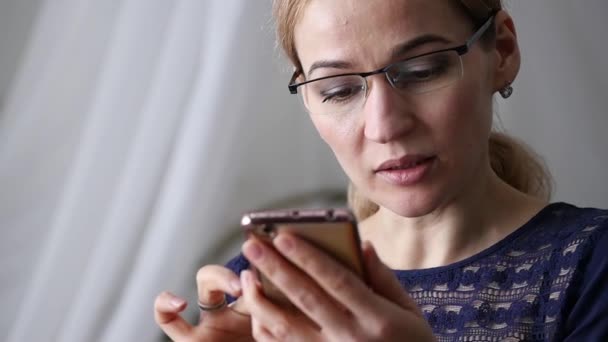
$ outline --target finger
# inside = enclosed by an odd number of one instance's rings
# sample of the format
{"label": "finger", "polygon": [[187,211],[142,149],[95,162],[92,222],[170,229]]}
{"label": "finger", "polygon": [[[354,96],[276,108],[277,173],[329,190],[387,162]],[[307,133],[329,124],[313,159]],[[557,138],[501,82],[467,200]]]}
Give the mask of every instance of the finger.
{"label": "finger", "polygon": [[260,324],[256,319],[252,319],[252,335],[255,341],[258,342],[267,342],[274,341],[274,339],[270,333],[260,325]]}
{"label": "finger", "polygon": [[362,246],[363,250],[364,263],[371,288],[379,295],[409,311],[412,311],[420,314],[418,307],[399,282],[391,269],[386,266],[379,258],[373,246],[369,241],[365,241]]}
{"label": "finger", "polygon": [[241,284],[237,275],[231,270],[222,266],[214,265],[208,265],[201,268],[197,273],[196,279],[197,283],[199,301],[204,304],[211,305],[219,303],[224,300],[225,293],[227,293],[234,297],[239,297],[241,294]]}
{"label": "finger", "polygon": [[162,330],[173,340],[184,340],[191,334],[192,326],[181,317],[179,313],[183,311],[187,306],[187,302],[183,299],[176,296],[169,292],[163,292],[156,297],[154,306],[155,314],[155,320]]}
{"label": "finger", "polygon": [[249,311],[244,302],[241,296],[235,300],[235,301],[228,305],[228,307],[238,314],[248,316],[250,315]]}
{"label": "finger", "polygon": [[322,289],[352,313],[361,312],[368,312],[374,298],[378,298],[359,277],[332,257],[305,241],[289,234],[282,233],[273,240],[276,247],[286,258],[301,269],[316,281]]}
{"label": "finger", "polygon": [[273,342],[277,341],[267,329],[261,325],[259,321],[255,319],[252,319],[252,335],[254,338],[256,342]]}
{"label": "finger", "polygon": [[318,327],[309,318],[298,312],[292,311],[287,311],[269,301],[263,294],[261,290],[260,285],[250,271],[245,271],[240,275],[243,282],[243,298],[249,305],[253,307],[251,316],[252,332],[256,341],[306,342],[323,340]]}
{"label": "finger", "polygon": [[252,318],[252,332],[256,340],[269,341],[277,340],[282,341],[286,340],[288,328],[288,320],[285,313],[280,310],[277,306],[267,300],[262,294],[260,290],[255,283],[253,276],[249,270],[245,270],[240,273],[243,290],[243,298],[250,311]]}
{"label": "finger", "polygon": [[271,247],[254,238],[247,241],[243,246],[243,253],[258,270],[262,273],[298,308],[319,327],[347,327],[351,321],[351,315],[347,312],[339,305],[327,294],[307,275],[284,258]]}

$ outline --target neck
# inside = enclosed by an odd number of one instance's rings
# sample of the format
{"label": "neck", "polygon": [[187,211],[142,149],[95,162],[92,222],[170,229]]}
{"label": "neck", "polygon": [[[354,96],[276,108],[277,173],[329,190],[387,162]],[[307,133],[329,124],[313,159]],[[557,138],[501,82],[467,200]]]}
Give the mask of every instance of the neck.
{"label": "neck", "polygon": [[360,231],[363,240],[368,240],[373,243],[381,259],[392,269],[418,269],[444,266],[469,257],[493,245],[520,227],[546,205],[543,201],[522,193],[502,181],[490,170],[486,179],[480,186],[470,187],[476,190],[439,207],[429,214],[414,218],[402,217],[382,207],[378,212],[360,224]]}

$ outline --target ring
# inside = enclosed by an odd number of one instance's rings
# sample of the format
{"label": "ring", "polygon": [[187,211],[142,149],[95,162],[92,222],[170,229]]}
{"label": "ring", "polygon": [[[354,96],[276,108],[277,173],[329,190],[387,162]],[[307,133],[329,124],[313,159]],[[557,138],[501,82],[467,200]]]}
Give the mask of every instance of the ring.
{"label": "ring", "polygon": [[209,305],[201,303],[199,299],[197,302],[200,311],[204,312],[208,312],[217,311],[222,309],[228,305],[225,296],[222,301],[220,303]]}

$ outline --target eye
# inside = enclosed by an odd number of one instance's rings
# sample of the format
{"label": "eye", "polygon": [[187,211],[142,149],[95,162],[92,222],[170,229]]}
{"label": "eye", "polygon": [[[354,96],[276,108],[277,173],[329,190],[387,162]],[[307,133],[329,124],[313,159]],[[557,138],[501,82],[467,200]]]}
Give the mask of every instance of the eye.
{"label": "eye", "polygon": [[418,70],[409,70],[407,74],[406,73],[406,78],[416,81],[425,81],[431,79],[435,76],[442,73],[441,72],[445,69],[440,66],[429,66],[429,67],[417,69]]}
{"label": "eye", "polygon": [[392,79],[395,84],[407,83],[414,82],[423,82],[430,81],[443,75],[448,69],[446,63],[433,63],[424,65],[420,64],[412,66],[410,66],[406,69],[401,69]]}
{"label": "eye", "polygon": [[450,68],[453,64],[450,58],[445,54],[438,54],[434,55],[425,56],[406,61],[402,63],[396,64],[393,70],[389,71],[389,75],[393,85],[399,88],[411,87],[423,83],[432,83],[441,80],[446,75],[450,73]]}
{"label": "eye", "polygon": [[347,103],[355,99],[364,94],[365,88],[365,81],[362,77],[350,75],[333,77],[312,82],[310,85],[315,102],[321,104],[338,104]]}
{"label": "eye", "polygon": [[359,85],[345,85],[343,86],[339,86],[329,89],[325,90],[321,92],[322,103],[333,102],[344,102],[349,100],[355,97],[363,91],[363,87]]}

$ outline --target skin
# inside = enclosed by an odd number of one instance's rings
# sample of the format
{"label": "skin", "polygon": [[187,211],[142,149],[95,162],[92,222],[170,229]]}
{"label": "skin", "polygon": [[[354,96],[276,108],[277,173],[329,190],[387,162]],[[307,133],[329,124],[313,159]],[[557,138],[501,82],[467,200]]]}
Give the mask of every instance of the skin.
{"label": "skin", "polygon": [[[442,89],[419,95],[404,96],[394,91],[381,74],[368,78],[369,95],[361,112],[341,117],[311,114],[311,118],[320,135],[333,151],[338,161],[358,190],[381,207],[378,213],[361,224],[361,237],[374,243],[383,261],[396,269],[418,269],[445,265],[475,254],[503,238],[525,222],[546,204],[517,191],[500,180],[489,165],[488,143],[492,122],[492,95],[514,79],[519,69],[520,57],[513,22],[504,11],[497,16],[497,38],[495,46],[483,48],[479,42],[463,57],[464,77],[457,83]],[[319,60],[344,61],[351,67],[315,69],[308,78],[314,78],[350,72],[374,70],[401,59],[444,48],[460,45],[473,33],[469,20],[446,1],[409,0],[405,1],[311,1],[296,28],[296,47],[305,73]],[[382,162],[407,154],[429,154],[437,156],[430,173],[420,183],[410,186],[396,186],[379,177],[374,171]],[[391,53],[395,47],[425,34],[434,34],[446,39],[447,43],[430,43],[396,57]]]}
{"label": "skin", "polygon": [[[193,326],[181,317],[180,313],[184,311],[188,305],[186,300],[166,291],[158,295],[154,303],[155,321],[167,336],[175,341],[224,341],[247,342],[254,341],[251,332],[251,319],[248,312],[238,303],[234,306],[225,308],[219,311],[211,313],[201,313],[199,323]],[[220,265],[208,265],[201,268],[197,274],[198,296],[201,303],[211,304],[220,302],[225,293],[239,298],[242,294],[241,280],[230,270]]]}
{"label": "skin", "polygon": [[[344,170],[361,192],[380,205],[380,211],[360,224],[364,261],[370,281],[367,285],[326,254],[294,236],[280,234],[270,247],[252,238],[243,245],[243,254],[288,297],[301,312],[296,313],[273,304],[262,295],[259,284],[250,271],[243,271],[240,278],[222,266],[205,266],[199,272],[197,283],[201,302],[209,304],[220,302],[223,293],[240,296],[235,307],[204,315],[198,325],[192,326],[178,315],[186,306],[185,301],[169,293],[160,294],[155,303],[156,322],[173,340],[262,341],[434,341],[430,328],[415,304],[394,277],[391,269],[414,269],[446,265],[470,256],[492,245],[519,227],[546,204],[517,191],[500,180],[490,168],[488,158],[488,139],[492,122],[492,95],[514,79],[519,69],[520,58],[513,23],[508,14],[501,12],[496,16],[497,44],[484,48],[478,42],[463,58],[465,76],[454,85],[422,95],[406,96],[398,95],[380,74],[367,79],[370,92],[362,111],[356,115],[336,117],[310,115],[320,135],[333,151]],[[345,61],[349,68],[322,68],[313,72],[311,77],[374,70],[402,58],[451,46],[461,45],[472,33],[470,21],[445,0],[311,0],[295,28],[296,47],[305,72],[318,60]],[[437,157],[431,171],[422,182],[409,186],[397,186],[386,182],[374,173],[374,169],[386,160],[407,154],[430,153]],[[395,46],[424,34],[434,34],[445,38],[449,43],[432,43],[395,57],[392,52]]]}

